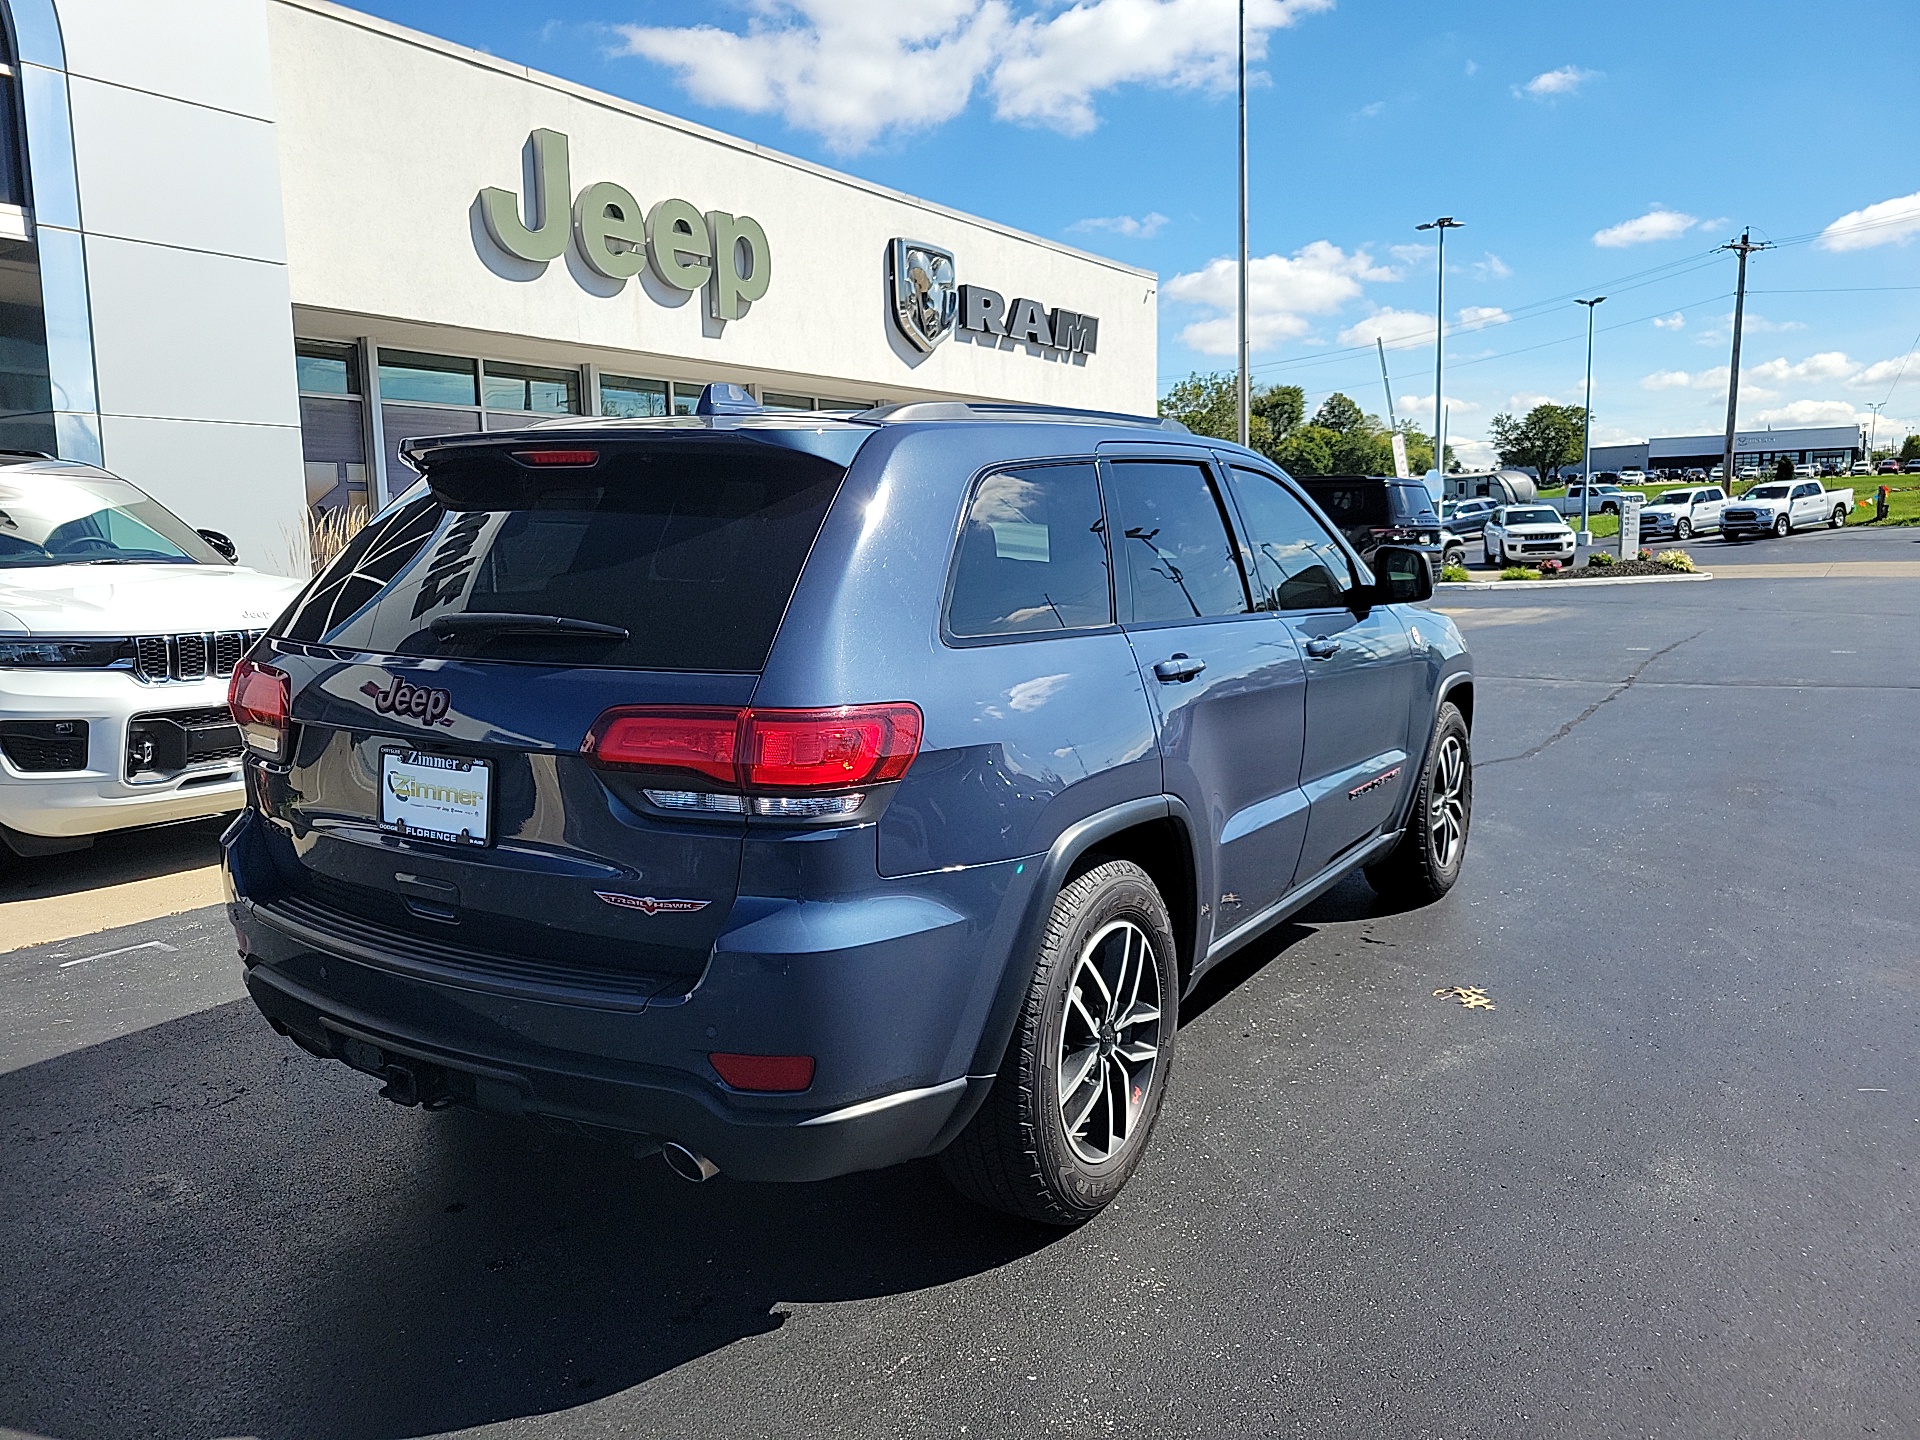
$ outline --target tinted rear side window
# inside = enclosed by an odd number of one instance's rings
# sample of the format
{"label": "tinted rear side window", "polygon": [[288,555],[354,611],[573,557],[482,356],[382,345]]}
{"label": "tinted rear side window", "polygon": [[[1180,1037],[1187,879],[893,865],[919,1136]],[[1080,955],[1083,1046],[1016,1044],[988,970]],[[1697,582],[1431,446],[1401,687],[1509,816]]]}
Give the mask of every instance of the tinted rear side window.
{"label": "tinted rear side window", "polygon": [[1091,462],[1048,466],[991,474],[979,480],[970,501],[957,557],[947,625],[954,636],[967,637],[1030,633],[1102,626],[1112,623],[1108,551],[1096,468]]}
{"label": "tinted rear side window", "polygon": [[1346,527],[1362,525],[1386,525],[1390,520],[1385,486],[1381,484],[1306,481],[1305,487],[1311,497],[1337,526]]}
{"label": "tinted rear side window", "polygon": [[1148,623],[1247,613],[1250,604],[1219,505],[1204,467],[1187,463],[1120,461],[1111,466],[1116,545],[1122,547],[1131,596],[1131,622]]}
{"label": "tinted rear side window", "polygon": [[1404,523],[1438,523],[1430,494],[1422,484],[1397,484],[1388,487],[1392,495],[1397,518]]}
{"label": "tinted rear side window", "polygon": [[[290,622],[288,638],[381,654],[431,655],[643,669],[750,672],[761,668],[844,471],[809,455],[665,452],[611,457],[592,472],[541,478],[509,509],[448,510],[430,498],[409,509],[402,533],[336,563]],[[563,634],[459,631],[439,637],[431,627],[438,617],[479,612],[562,617],[624,628],[627,639]]]}

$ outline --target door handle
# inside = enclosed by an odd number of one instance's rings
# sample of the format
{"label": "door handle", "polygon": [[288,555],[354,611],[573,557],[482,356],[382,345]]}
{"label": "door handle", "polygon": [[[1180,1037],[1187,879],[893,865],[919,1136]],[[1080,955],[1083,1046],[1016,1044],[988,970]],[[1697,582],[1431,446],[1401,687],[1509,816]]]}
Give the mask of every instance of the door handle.
{"label": "door handle", "polygon": [[1185,682],[1190,681],[1206,669],[1206,662],[1189,657],[1183,651],[1154,665],[1153,670],[1159,680],[1166,683]]}
{"label": "door handle", "polygon": [[1341,649],[1342,641],[1334,636],[1311,637],[1306,643],[1305,649],[1308,656],[1315,659],[1328,659]]}

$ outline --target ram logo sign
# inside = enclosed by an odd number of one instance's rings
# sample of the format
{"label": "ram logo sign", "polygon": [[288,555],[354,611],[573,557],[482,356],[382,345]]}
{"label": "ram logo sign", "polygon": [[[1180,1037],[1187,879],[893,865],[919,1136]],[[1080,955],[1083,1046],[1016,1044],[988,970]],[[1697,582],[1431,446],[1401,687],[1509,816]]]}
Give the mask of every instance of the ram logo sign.
{"label": "ram logo sign", "polygon": [[952,252],[926,243],[896,237],[888,248],[889,311],[902,336],[917,350],[927,354],[956,327],[989,344],[1005,339],[1069,357],[1096,353],[1100,323],[1096,317],[1061,307],[1049,308],[1033,298],[1017,297],[1010,302],[1001,292],[980,285],[955,284],[956,262]]}

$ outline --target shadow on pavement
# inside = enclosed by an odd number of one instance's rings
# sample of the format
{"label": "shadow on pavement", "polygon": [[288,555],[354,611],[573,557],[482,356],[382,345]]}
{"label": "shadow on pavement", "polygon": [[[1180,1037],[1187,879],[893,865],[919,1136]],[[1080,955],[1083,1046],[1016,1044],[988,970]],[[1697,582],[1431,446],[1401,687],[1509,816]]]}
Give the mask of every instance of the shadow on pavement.
{"label": "shadow on pavement", "polygon": [[1180,1027],[1189,1025],[1286,952],[1327,924],[1390,916],[1418,907],[1391,903],[1381,898],[1361,874],[1350,875],[1302,910],[1209,971],[1181,1004]]}
{"label": "shadow on pavement", "polygon": [[467,1113],[404,1111],[377,1100],[365,1078],[296,1053],[240,1001],[0,1076],[0,1246],[9,1274],[0,1299],[0,1423],[63,1440],[149,1435],[316,1436],[382,1440],[568,1410],[783,1325],[789,1305],[850,1302],[953,1282],[1021,1259],[1055,1236],[976,1209],[947,1189],[929,1162],[812,1186],[687,1185],[652,1159]]}
{"label": "shadow on pavement", "polygon": [[221,816],[204,820],[103,834],[86,850],[38,858],[20,858],[0,845],[0,903],[70,895],[110,885],[176,874],[220,863],[219,837],[231,817]]}

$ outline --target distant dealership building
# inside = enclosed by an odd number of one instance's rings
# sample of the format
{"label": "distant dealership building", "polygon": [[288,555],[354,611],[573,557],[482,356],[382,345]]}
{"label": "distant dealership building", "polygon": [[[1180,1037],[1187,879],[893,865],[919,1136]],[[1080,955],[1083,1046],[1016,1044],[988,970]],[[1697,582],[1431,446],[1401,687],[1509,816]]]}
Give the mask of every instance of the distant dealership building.
{"label": "distant dealership building", "polygon": [[301,565],[309,506],[378,505],[412,480],[397,451],[410,436],[519,426],[551,416],[686,414],[708,381],[741,383],[772,407],[827,410],[920,399],[997,399],[1151,413],[1156,401],[1157,277],[319,0],[0,0],[0,444],[104,464],[146,488],[192,523],[230,532],[248,563],[291,572]]}
{"label": "distant dealership building", "polygon": [[[1825,464],[1850,465],[1866,456],[1865,434],[1855,425],[1737,432],[1735,439],[1736,470],[1754,466],[1765,469],[1784,457],[1797,464]],[[1632,468],[1650,472],[1696,468],[1707,469],[1723,463],[1725,432],[1708,435],[1657,437],[1645,442],[1593,447],[1592,464],[1595,472],[1616,472]]]}

